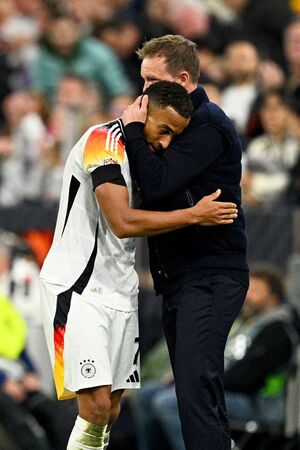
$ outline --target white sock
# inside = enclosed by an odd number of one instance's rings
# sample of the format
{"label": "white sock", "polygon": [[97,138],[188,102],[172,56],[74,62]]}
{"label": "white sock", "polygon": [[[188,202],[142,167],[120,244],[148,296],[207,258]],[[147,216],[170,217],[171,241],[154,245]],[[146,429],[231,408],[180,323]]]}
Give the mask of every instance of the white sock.
{"label": "white sock", "polygon": [[104,441],[107,429],[107,425],[101,426],[90,423],[78,416],[75,423],[68,442],[67,450],[104,450]]}
{"label": "white sock", "polygon": [[106,450],[108,448],[110,437],[110,433],[111,425],[108,425],[104,436],[104,450]]}

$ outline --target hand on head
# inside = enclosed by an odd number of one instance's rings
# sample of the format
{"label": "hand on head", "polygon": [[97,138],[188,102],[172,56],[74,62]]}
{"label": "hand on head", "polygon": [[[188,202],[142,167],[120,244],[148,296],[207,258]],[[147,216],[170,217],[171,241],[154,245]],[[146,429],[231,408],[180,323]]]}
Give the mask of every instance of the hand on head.
{"label": "hand on head", "polygon": [[146,95],[141,95],[130,105],[125,109],[122,116],[122,120],[125,126],[130,123],[135,122],[140,122],[145,123],[147,118],[148,106],[148,96]]}

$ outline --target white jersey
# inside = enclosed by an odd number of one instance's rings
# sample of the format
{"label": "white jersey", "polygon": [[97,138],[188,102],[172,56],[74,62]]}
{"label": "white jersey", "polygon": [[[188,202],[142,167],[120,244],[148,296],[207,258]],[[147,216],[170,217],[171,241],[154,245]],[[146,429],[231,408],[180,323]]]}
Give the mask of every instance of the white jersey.
{"label": "white jersey", "polygon": [[128,189],[130,206],[134,206],[132,183],[128,161],[125,149],[125,141],[122,121],[119,119],[112,122],[92,127],[85,133],[71,151],[65,166],[59,210],[53,243],[43,265],[40,276],[43,281],[52,285],[53,290],[59,293],[69,289],[79,293],[106,306],[123,311],[131,311],[137,309],[138,277],[134,267],[135,259],[135,243],[133,238],[118,239],[110,228],[96,198],[93,188],[92,177],[94,171],[106,165],[119,164]]}

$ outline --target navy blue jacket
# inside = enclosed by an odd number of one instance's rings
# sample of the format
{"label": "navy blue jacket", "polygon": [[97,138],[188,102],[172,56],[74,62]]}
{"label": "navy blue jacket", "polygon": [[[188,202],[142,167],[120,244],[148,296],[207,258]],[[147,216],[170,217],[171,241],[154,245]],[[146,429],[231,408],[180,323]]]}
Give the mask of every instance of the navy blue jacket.
{"label": "navy blue jacket", "polygon": [[241,177],[241,144],[231,121],[219,107],[209,101],[203,88],[199,87],[190,94],[194,105],[194,111],[189,125],[183,133],[174,140],[162,156],[157,156],[150,151],[143,136],[143,123],[133,123],[125,126],[126,148],[133,177],[140,188],[144,209],[166,211],[193,206],[198,200],[220,188],[222,193],[218,200],[234,202],[238,205],[238,217],[233,224],[212,227],[192,226],[176,231],[149,238],[150,266],[156,288],[158,292],[161,277],[171,280],[183,274],[199,270],[226,271],[248,271],[246,259],[247,243],[245,229],[245,218],[241,205],[240,181]]}

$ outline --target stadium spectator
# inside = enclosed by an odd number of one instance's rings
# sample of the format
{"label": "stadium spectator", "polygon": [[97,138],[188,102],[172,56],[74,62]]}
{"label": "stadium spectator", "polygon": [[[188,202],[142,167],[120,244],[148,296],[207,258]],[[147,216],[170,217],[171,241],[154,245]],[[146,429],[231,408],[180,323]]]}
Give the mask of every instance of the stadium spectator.
{"label": "stadium spectator", "polygon": [[287,65],[287,71],[286,90],[292,93],[300,84],[300,54],[299,50],[300,42],[300,18],[296,16],[286,28],[284,34],[284,45],[285,57]]}
{"label": "stadium spectator", "polygon": [[[118,17],[95,28],[94,36],[105,43],[116,52],[122,62],[127,75],[131,80],[135,94],[138,95],[142,90],[142,85],[139,72],[140,68],[140,65],[135,51],[141,43],[143,34],[139,24],[130,18]],[[123,39],[119,39],[121,35]]]}
{"label": "stadium spectator", "polygon": [[275,267],[261,264],[251,268],[249,288],[241,317],[236,323],[225,350],[225,369],[224,382],[228,414],[232,420],[256,420],[263,423],[283,424],[284,418],[284,386],[289,372],[293,365],[294,352],[299,342],[299,334],[297,317],[291,307],[286,301],[285,285],[283,276]]}
{"label": "stadium spectator", "polygon": [[242,40],[237,40],[226,47],[224,56],[225,88],[223,89],[222,104],[224,109],[234,122],[239,132],[245,147],[250,139],[262,133],[261,123],[259,119],[258,106],[262,96],[271,89],[275,89],[283,87],[285,80],[285,75],[281,67],[271,60],[262,60],[256,48],[250,41]]}
{"label": "stadium spectator", "polygon": [[84,3],[80,0],[65,0],[61,1],[55,0],[59,6],[63,2],[63,9],[70,15],[82,24],[86,30],[91,31],[96,26],[102,25],[112,21],[119,17],[126,17],[138,20],[139,1],[117,0],[106,0],[102,1],[96,0],[86,0]]}
{"label": "stadium spectator", "polygon": [[110,20],[113,18],[115,11],[113,7],[113,2],[102,1],[100,2],[96,0],[88,0],[83,3],[82,1],[78,0],[63,0],[62,2],[56,1],[57,5],[61,2],[63,6],[59,9],[65,11],[78,22],[86,29],[90,31],[92,29],[95,22],[99,22]]}
{"label": "stadium spectator", "polygon": [[8,94],[10,93],[12,88],[11,83],[11,77],[12,69],[10,65],[8,60],[7,55],[3,49],[2,50],[1,40],[0,42],[0,125],[1,129],[3,129],[5,125],[5,121],[3,113],[3,101]]}
{"label": "stadium spectator", "polygon": [[41,144],[47,137],[46,127],[38,111],[38,103],[35,97],[28,92],[22,91],[16,91],[6,97],[3,106],[4,114],[11,138],[12,149],[3,161],[1,173],[2,179],[0,190],[0,200],[2,205],[9,206],[14,205],[23,200],[33,200],[40,199],[41,195],[44,166],[41,150]]}
{"label": "stadium spectator", "polygon": [[159,36],[166,33],[171,32],[171,30],[168,25],[166,21],[168,14],[169,5],[174,0],[147,0],[144,5],[143,11],[141,17],[141,21],[142,29],[144,32],[144,36],[148,38],[155,37]]}
{"label": "stadium spectator", "polygon": [[242,178],[242,183],[244,202],[248,207],[253,206],[270,206],[280,202],[283,199],[290,182],[290,171],[297,161],[299,154],[299,145],[296,139],[289,135],[289,111],[284,94],[281,90],[273,90],[264,96],[260,110],[260,116],[264,132],[264,134],[252,140],[248,146],[244,155],[244,170]]}
{"label": "stadium spectator", "polygon": [[282,36],[285,28],[293,16],[288,2],[284,0],[274,0],[270,2],[269,0],[224,0],[224,3],[233,10],[236,16],[231,28],[231,39],[246,39],[251,41],[255,46],[261,55],[263,59],[270,59],[279,64],[283,64],[284,59],[283,54],[283,49]]}
{"label": "stadium spectator", "polygon": [[[77,75],[70,74],[63,77],[59,82],[57,88],[54,105],[51,109],[48,122],[48,127],[50,135],[54,142],[58,142],[60,147],[61,161],[63,166],[72,147],[87,128],[89,128],[89,123],[94,115],[101,112],[101,99],[97,91],[94,86],[89,84],[85,79]],[[103,113],[101,117],[96,117],[103,122],[107,119]],[[90,123],[91,126],[97,123]]]}
{"label": "stadium spectator", "polygon": [[232,43],[226,48],[224,62],[225,72],[228,84],[223,90],[222,95],[221,106],[227,114],[233,121],[240,135],[244,135],[252,106],[258,94],[258,78],[260,59],[255,47],[250,41],[237,41]]}
{"label": "stadium spectator", "polygon": [[50,110],[47,124],[49,139],[44,141],[42,150],[46,169],[43,185],[43,197],[48,201],[58,201],[61,187],[63,168],[70,151],[73,146],[86,129],[93,125],[107,121],[109,116],[102,113],[100,93],[95,86],[90,84],[84,79],[78,75],[70,74],[65,76],[59,81],[53,107]]}
{"label": "stadium spectator", "polygon": [[215,37],[210,34],[209,36],[205,36],[201,38],[198,38],[194,41],[197,45],[197,50],[199,57],[200,61],[201,75],[200,73],[201,80],[201,84],[206,83],[211,83],[216,84],[219,88],[223,87],[225,81],[225,77],[223,59],[223,55],[219,45],[218,41]]}
{"label": "stadium spectator", "polygon": [[165,21],[174,34],[180,34],[190,39],[200,38],[200,37],[208,34],[211,26],[208,10],[204,2],[199,2],[196,0],[174,0],[169,3],[168,14]]}
{"label": "stadium spectator", "polygon": [[[21,450],[65,450],[69,434],[72,427],[72,422],[75,411],[70,408],[68,412],[63,405],[58,405],[57,401],[50,399],[42,392],[40,380],[32,361],[26,350],[26,325],[20,314],[7,297],[0,293],[0,374],[0,421],[12,442]],[[62,421],[60,415],[64,413],[64,420]]]}
{"label": "stadium spectator", "polygon": [[22,239],[12,233],[2,232],[0,235],[0,292],[12,301],[28,324],[32,326],[37,327],[41,325],[39,295],[39,284],[38,280],[39,270],[38,266],[32,255],[26,242]]}
{"label": "stadium spectator", "polygon": [[40,47],[35,67],[32,72],[33,84],[33,88],[46,96],[47,100],[51,105],[59,82],[62,77],[70,72],[84,78],[88,82],[94,82],[99,90],[105,102],[104,107],[107,108],[110,104],[113,106],[115,102],[121,102],[128,104],[132,99],[131,95],[132,89],[118,58],[106,45],[94,39],[90,36],[85,36],[81,34],[80,27],[72,17],[61,17],[52,20],[49,24],[43,41]]}
{"label": "stadium spectator", "polygon": [[30,81],[30,77],[31,65],[35,63],[38,49],[38,42],[41,32],[41,25],[39,20],[39,16],[43,11],[45,18],[47,15],[47,6],[39,0],[33,0],[30,8],[25,0],[9,0],[1,3],[6,3],[6,14],[2,16],[2,22],[0,28],[0,36],[2,47],[4,48],[9,59],[9,62],[13,69],[12,81],[14,89],[19,89],[28,88]]}
{"label": "stadium spectator", "polygon": [[[289,105],[290,109],[290,133],[297,141],[300,148],[300,87],[298,87],[293,94],[290,99]],[[296,164],[292,168],[290,174],[290,183],[286,198],[286,200],[293,205],[300,206],[300,150]]]}

